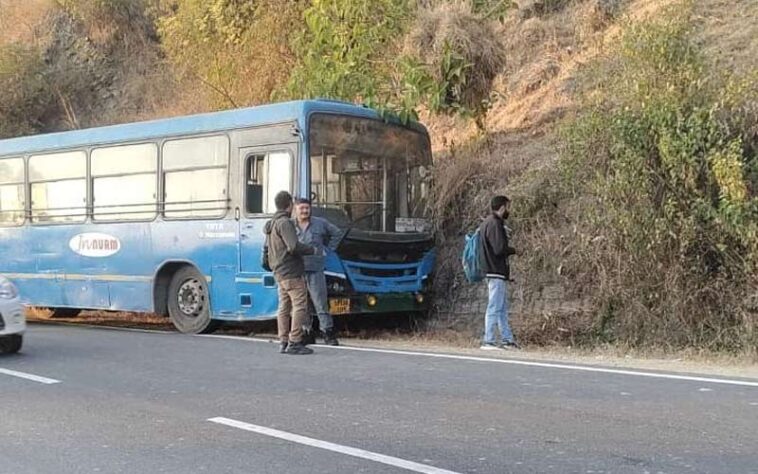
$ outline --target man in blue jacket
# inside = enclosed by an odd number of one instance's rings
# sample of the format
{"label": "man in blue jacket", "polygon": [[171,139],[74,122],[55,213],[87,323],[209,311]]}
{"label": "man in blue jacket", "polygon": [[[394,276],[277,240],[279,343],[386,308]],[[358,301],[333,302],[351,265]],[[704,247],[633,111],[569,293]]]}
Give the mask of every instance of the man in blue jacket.
{"label": "man in blue jacket", "polygon": [[[507,283],[510,279],[510,270],[508,258],[516,253],[515,249],[509,246],[508,236],[505,230],[505,221],[509,216],[510,200],[505,196],[499,195],[492,198],[491,203],[491,213],[480,226],[481,252],[481,263],[488,282],[488,304],[485,319],[485,329],[483,342],[481,349],[485,350],[510,349],[518,349],[509,324],[508,315],[508,292]],[[501,345],[497,346],[495,329],[498,325],[501,337]]]}
{"label": "man in blue jacket", "polygon": [[[327,220],[311,215],[311,201],[301,198],[296,200],[296,225],[298,240],[305,245],[315,247],[316,254],[304,257],[306,283],[309,295],[319,321],[319,326],[326,344],[334,346],[339,345],[334,327],[333,318],[329,312],[325,271],[325,263],[326,247],[334,249],[341,239],[343,232],[336,226]],[[313,317],[310,313],[304,324],[304,340],[306,344],[315,342],[315,335],[312,329]]]}

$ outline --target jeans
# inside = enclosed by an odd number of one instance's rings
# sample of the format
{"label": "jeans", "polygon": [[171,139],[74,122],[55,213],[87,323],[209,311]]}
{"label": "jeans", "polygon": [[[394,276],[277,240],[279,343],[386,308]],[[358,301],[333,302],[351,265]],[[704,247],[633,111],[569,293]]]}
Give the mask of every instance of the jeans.
{"label": "jeans", "polygon": [[[308,272],[305,272],[305,278],[308,291],[314,310],[318,318],[320,330],[324,333],[333,330],[333,319],[329,312],[326,282],[324,271]],[[313,320],[313,315],[310,311],[303,326],[306,331],[312,330]]]}
{"label": "jeans", "polygon": [[277,316],[278,330],[278,335],[281,342],[299,343],[302,342],[302,327],[304,322],[307,317],[307,291],[304,278],[295,278],[284,280],[277,280],[278,286],[278,290],[279,304]]}
{"label": "jeans", "polygon": [[499,326],[500,335],[503,343],[514,341],[508,319],[508,298],[507,283],[505,280],[496,278],[488,278],[488,304],[485,317],[485,325],[484,344],[496,344],[495,326]]}

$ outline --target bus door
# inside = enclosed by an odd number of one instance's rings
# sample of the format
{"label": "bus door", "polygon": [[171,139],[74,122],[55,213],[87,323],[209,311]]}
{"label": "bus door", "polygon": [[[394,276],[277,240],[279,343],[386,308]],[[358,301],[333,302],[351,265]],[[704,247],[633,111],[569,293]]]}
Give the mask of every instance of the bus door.
{"label": "bus door", "polygon": [[285,190],[292,193],[295,175],[297,143],[241,148],[239,152],[242,191],[242,206],[239,223],[239,273],[237,279],[241,310],[247,315],[255,317],[273,316],[276,312],[277,302],[276,285],[272,273],[264,271],[261,265],[262,248],[265,240],[264,227],[276,211],[274,198],[278,192]]}

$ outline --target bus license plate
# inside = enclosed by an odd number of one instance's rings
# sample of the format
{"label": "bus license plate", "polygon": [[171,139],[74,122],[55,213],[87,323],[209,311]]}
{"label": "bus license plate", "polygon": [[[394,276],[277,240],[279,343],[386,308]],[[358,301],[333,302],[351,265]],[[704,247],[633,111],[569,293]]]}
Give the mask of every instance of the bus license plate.
{"label": "bus license plate", "polygon": [[330,313],[333,315],[346,314],[350,313],[350,299],[346,298],[337,298],[335,299],[329,299],[329,305]]}

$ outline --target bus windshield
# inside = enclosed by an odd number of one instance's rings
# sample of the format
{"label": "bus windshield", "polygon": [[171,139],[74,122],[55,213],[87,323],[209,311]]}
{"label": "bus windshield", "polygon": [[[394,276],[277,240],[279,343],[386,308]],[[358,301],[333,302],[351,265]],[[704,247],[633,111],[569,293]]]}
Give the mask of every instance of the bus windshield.
{"label": "bus windshield", "polygon": [[336,225],[370,231],[395,232],[421,232],[428,230],[428,222],[425,218],[429,189],[431,158],[430,144],[425,134],[397,125],[390,124],[377,120],[337,115],[315,114],[310,121],[309,142],[311,173],[311,199],[315,208],[320,208],[320,214],[328,218]]}

